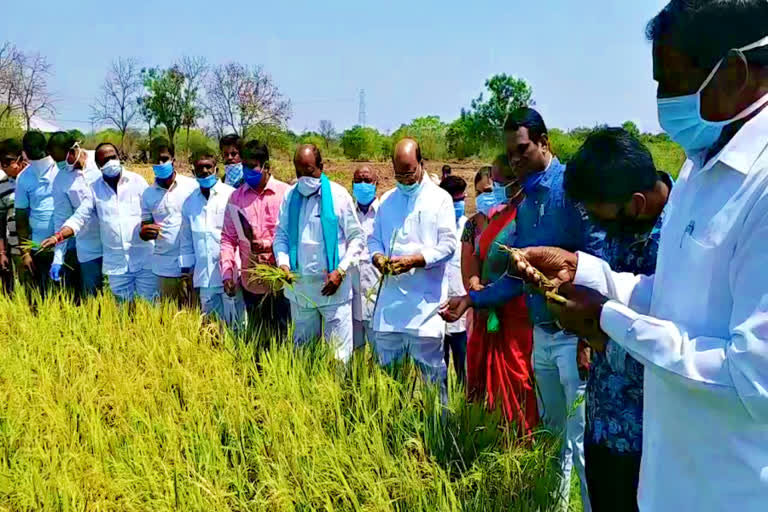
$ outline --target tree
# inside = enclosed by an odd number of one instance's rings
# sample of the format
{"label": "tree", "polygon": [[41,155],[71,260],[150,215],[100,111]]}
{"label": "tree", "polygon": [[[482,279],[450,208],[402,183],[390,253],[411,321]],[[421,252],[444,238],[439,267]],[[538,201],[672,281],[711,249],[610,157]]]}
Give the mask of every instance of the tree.
{"label": "tree", "polygon": [[361,127],[359,125],[345,131],[341,136],[340,143],[345,156],[353,160],[357,160],[378,159],[386,154],[391,145],[391,138],[381,134],[373,128],[367,127]]}
{"label": "tree", "polygon": [[506,119],[511,112],[518,108],[533,105],[532,94],[532,88],[525,80],[504,74],[497,74],[486,80],[485,85],[490,95],[486,100],[483,94],[471,102],[470,115],[475,116],[481,136],[486,138],[500,136]]}
{"label": "tree", "polygon": [[622,124],[622,128],[629,133],[635,137],[639,139],[641,135],[640,131],[636,124],[632,121],[627,121]]}
{"label": "tree", "polygon": [[326,149],[329,149],[330,143],[334,140],[336,136],[336,132],[334,126],[330,120],[321,120],[319,124],[319,130],[320,136],[324,139]]}
{"label": "tree", "polygon": [[23,55],[10,43],[7,42],[0,45],[0,124],[9,120],[16,111],[18,106],[18,84],[20,73],[19,69]]}
{"label": "tree", "polygon": [[407,136],[415,138],[419,143],[424,157],[430,159],[443,159],[446,155],[446,133],[448,126],[440,121],[439,116],[426,116],[412,120],[410,124],[402,126],[392,134],[392,138],[396,141]]}
{"label": "tree", "polygon": [[196,106],[198,92],[194,85],[190,88],[190,82],[179,64],[166,70],[156,68],[144,69],[142,73],[146,94],[142,99],[142,112],[146,120],[151,112],[151,118],[156,124],[165,126],[171,146],[175,149],[175,138],[180,128],[193,125],[199,117],[199,110]]}
{"label": "tree", "polygon": [[54,101],[48,89],[48,78],[51,73],[51,66],[45,57],[39,54],[31,54],[18,57],[19,64],[16,71],[17,89],[16,93],[18,105],[26,122],[27,132],[31,127],[31,119],[36,115],[43,112],[55,114]]}
{"label": "tree", "polygon": [[137,100],[143,88],[141,73],[137,60],[132,58],[120,58],[112,63],[101,89],[101,94],[96,100],[95,104],[91,106],[92,112],[91,121],[108,124],[115,127],[121,133],[120,144],[120,151],[123,152],[123,144],[126,132],[137,114],[140,113],[141,105]]}
{"label": "tree", "polygon": [[240,63],[231,63],[213,68],[206,82],[206,94],[207,98],[206,109],[212,120],[217,135],[221,136],[230,131],[246,138],[252,127],[264,124],[282,125],[290,118],[291,112],[290,101],[284,98],[269,74],[259,66],[249,69]]}

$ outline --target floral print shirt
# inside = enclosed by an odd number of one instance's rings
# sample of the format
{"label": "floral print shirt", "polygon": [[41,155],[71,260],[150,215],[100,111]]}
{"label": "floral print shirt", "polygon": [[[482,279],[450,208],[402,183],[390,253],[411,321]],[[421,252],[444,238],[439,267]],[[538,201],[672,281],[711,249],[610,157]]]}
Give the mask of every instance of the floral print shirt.
{"label": "floral print shirt", "polygon": [[[640,453],[642,444],[643,400],[643,380],[644,367],[616,344],[610,340],[604,353],[593,352],[586,397],[587,423],[586,442],[604,447],[618,453]],[[603,249],[603,258],[614,271],[648,275],[653,275],[655,271],[660,234],[665,215],[663,211],[650,233],[617,237],[607,237]],[[672,188],[672,178],[662,173],[662,179]]]}

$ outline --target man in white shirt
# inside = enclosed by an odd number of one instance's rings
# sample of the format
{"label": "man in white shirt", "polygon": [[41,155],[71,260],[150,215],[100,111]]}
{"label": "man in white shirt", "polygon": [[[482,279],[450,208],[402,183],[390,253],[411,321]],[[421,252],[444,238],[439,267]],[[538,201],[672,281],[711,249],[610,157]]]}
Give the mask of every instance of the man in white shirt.
{"label": "man in white shirt", "polygon": [[157,139],[153,147],[153,171],[156,181],[143,192],[141,204],[142,216],[141,239],[145,241],[154,240],[154,253],[152,257],[152,270],[158,278],[161,298],[182,304],[189,301],[191,291],[186,288],[187,281],[182,279],[182,273],[179,259],[180,255],[180,246],[179,233],[182,222],[182,205],[199,186],[194,179],[178,174],[175,169],[175,161],[172,148],[165,139]]}
{"label": "man in white shirt", "polygon": [[[54,204],[53,197],[53,182],[59,170],[52,158],[46,154],[47,144],[44,135],[38,131],[30,131],[25,134],[22,141],[24,151],[29,161],[29,165],[17,180],[15,196],[16,223],[19,240],[23,243],[28,240],[38,244],[54,233],[53,223]],[[22,247],[20,277],[22,283],[30,285],[44,295],[49,282],[48,276],[53,257],[49,251],[36,251]]]}
{"label": "man in white shirt", "polygon": [[344,187],[329,180],[323,172],[322,156],[316,145],[300,145],[294,157],[294,164],[298,181],[286,194],[280,209],[279,220],[273,244],[276,262],[282,269],[296,273],[299,277],[293,288],[284,291],[291,304],[291,314],[295,325],[294,342],[299,345],[322,336],[335,345],[337,359],[347,362],[353,352],[352,320],[352,285],[345,277],[350,267],[357,264],[365,237],[356,215],[354,202]]}
{"label": "man in white shirt", "polygon": [[158,281],[152,270],[153,242],[140,240],[139,233],[141,222],[141,197],[148,186],[143,177],[124,169],[119,159],[117,148],[110,143],[103,143],[96,147],[95,160],[103,176],[91,186],[91,194],[85,197],[76,211],[64,224],[61,230],[42,242],[42,248],[52,247],[77,234],[92,221],[99,220],[103,257],[102,273],[108,276],[111,292],[121,301],[132,301],[136,295],[150,301],[156,298],[158,291]]}
{"label": "man in white shirt", "polygon": [[427,378],[440,384],[443,403],[447,402],[447,371],[443,356],[443,338],[446,325],[438,313],[441,303],[447,298],[446,267],[457,247],[457,240],[454,210],[451,197],[426,175],[419,146],[415,140],[406,137],[396,145],[392,160],[398,187],[384,194],[374,225],[374,231],[367,241],[374,265],[386,275],[378,297],[373,319],[376,336],[376,351],[381,365],[388,366],[410,353]]}
{"label": "man in white shirt", "polygon": [[[463,384],[466,379],[467,327],[467,311],[456,322],[446,323],[446,333],[444,343],[444,357],[446,365],[449,365],[451,353],[453,354],[453,365],[459,382]],[[444,166],[443,171],[444,178],[440,185],[441,188],[450,194],[452,198],[456,222],[457,241],[459,240],[464,229],[467,219],[465,215],[465,201],[466,181],[460,177],[450,175],[450,166]],[[467,292],[464,286],[461,268],[461,253],[460,242],[458,244],[453,256],[447,265],[445,277],[448,289],[448,298],[457,297],[463,297]],[[449,167],[447,175],[445,167]]]}
{"label": "man in white shirt", "polygon": [[351,267],[349,273],[349,278],[352,282],[353,290],[353,337],[355,349],[362,348],[367,340],[371,345],[375,345],[375,338],[372,326],[372,318],[380,281],[380,272],[372,265],[367,246],[367,239],[373,232],[374,220],[379,208],[379,202],[376,196],[376,192],[378,181],[378,175],[372,167],[365,165],[355,171],[353,178],[353,193],[356,203],[356,212],[366,239],[361,254],[358,265]]}
{"label": "man in white shirt", "polygon": [[184,203],[182,209],[182,227],[179,235],[180,243],[180,252],[179,263],[183,275],[187,276],[193,273],[193,285],[197,289],[203,313],[224,318],[224,310],[225,296],[220,268],[221,238],[224,216],[229,198],[235,189],[219,180],[216,173],[216,160],[212,152],[204,152],[194,158],[194,172],[199,186]]}
{"label": "man in white shirt", "polygon": [[[101,174],[93,159],[93,153],[82,150],[72,136],[65,132],[59,132],[51,135],[48,144],[48,151],[58,167],[58,173],[53,183],[54,215],[54,228],[59,231],[64,223],[77,209],[86,195],[90,194],[92,184],[100,178]],[[77,298],[96,294],[102,283],[102,252],[99,225],[97,220],[85,226],[78,234],[75,240],[56,246],[49,276],[54,281],[59,281],[63,278],[66,285]]]}
{"label": "man in white shirt", "polygon": [[658,109],[661,126],[689,155],[669,198],[654,277],[615,272],[597,257],[550,248],[524,250],[527,262],[518,257],[518,268],[526,279],[536,281],[530,264],[564,283],[559,292],[569,299],[567,305],[556,308],[561,325],[588,338],[599,349],[608,337],[645,366],[643,441],[638,500],[640,511],[764,511],[768,502],[768,237],[768,53],[768,2],[757,0],[725,0],[696,3],[674,0],[650,23],[647,32],[654,45],[654,77],[658,83]]}

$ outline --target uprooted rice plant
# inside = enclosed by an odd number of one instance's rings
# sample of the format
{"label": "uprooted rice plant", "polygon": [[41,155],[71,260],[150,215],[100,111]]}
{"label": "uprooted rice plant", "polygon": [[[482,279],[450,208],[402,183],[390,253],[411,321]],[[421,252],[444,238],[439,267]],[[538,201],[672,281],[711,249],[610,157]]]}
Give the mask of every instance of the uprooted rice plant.
{"label": "uprooted rice plant", "polygon": [[498,510],[551,510],[556,442],[544,435],[525,440],[513,439],[512,429],[499,428],[499,418],[465,402],[455,391],[447,414],[442,414],[432,389],[423,385],[410,365],[384,372],[373,363],[369,353],[358,354],[347,367],[335,362],[324,344],[297,351],[285,342],[246,342],[205,323],[197,312],[139,303],[133,312],[118,306],[107,296],[76,307],[62,297],[52,297],[31,314],[24,296],[0,297],[0,510],[364,510],[373,511]]}

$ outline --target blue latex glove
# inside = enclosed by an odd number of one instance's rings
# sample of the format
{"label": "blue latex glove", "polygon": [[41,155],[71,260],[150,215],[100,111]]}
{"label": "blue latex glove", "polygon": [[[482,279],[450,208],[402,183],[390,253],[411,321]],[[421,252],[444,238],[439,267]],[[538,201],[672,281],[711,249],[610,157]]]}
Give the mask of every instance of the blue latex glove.
{"label": "blue latex glove", "polygon": [[49,275],[50,278],[54,281],[59,282],[61,279],[61,273],[62,265],[60,264],[52,264],[50,268]]}

